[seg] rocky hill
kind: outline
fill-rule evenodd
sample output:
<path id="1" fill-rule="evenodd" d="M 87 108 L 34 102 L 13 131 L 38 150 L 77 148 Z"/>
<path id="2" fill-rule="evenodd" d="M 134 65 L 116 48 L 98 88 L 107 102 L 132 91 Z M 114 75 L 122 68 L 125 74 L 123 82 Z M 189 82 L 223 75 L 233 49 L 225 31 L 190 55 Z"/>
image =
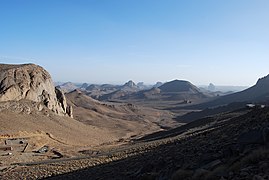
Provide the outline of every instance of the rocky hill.
<path id="1" fill-rule="evenodd" d="M 100 100 L 115 100 L 123 98 L 129 95 L 139 91 L 141 89 L 131 80 L 127 82 L 124 85 L 116 86 L 115 85 L 111 87 L 111 86 L 104 85 L 100 86 L 102 87 L 101 92 L 105 92 L 107 93 L 103 93 L 100 97 L 97 98 Z"/>
<path id="2" fill-rule="evenodd" d="M 12 101 L 29 100 L 34 102 L 38 102 L 40 107 L 44 106 L 51 110 L 59 115 L 66 115 L 71 116 L 70 107 L 67 106 L 65 96 L 61 91 L 54 87 L 52 79 L 50 75 L 46 70 L 41 67 L 37 65 L 32 64 L 14 65 L 0 64 L 0 102 Z"/>
<path id="3" fill-rule="evenodd" d="M 118 99 L 124 100 L 139 101 L 149 100 L 152 101 L 176 101 L 179 103 L 191 103 L 192 101 L 196 101 L 201 99 L 208 98 L 209 96 L 201 91 L 196 86 L 191 83 L 187 81 L 179 80 L 175 80 L 165 83 L 159 87 L 154 87 L 150 89 L 136 92 L 122 96 L 118 96 Z"/>
<path id="4" fill-rule="evenodd" d="M 222 98 L 225 102 L 238 101 L 236 102 L 245 101 L 251 101 L 255 102 L 264 100 L 269 99 L 269 75 L 266 75 L 268 76 L 259 79 L 255 85 L 241 92 L 235 93 Z"/>
<path id="5" fill-rule="evenodd" d="M 56 87 L 65 93 L 71 92 L 72 91 L 80 87 L 75 84 L 71 82 L 67 82 L 65 83 L 64 83 L 60 85 L 59 85 Z"/>
<path id="6" fill-rule="evenodd" d="M 269 75 L 266 75 L 268 76 L 259 79 L 255 85 L 247 89 L 240 92 L 235 93 L 220 97 L 210 102 L 198 105 L 197 108 L 203 108 L 212 107 L 229 104 L 229 103 L 238 102 L 255 103 L 268 102 L 269 100 Z"/>
<path id="7" fill-rule="evenodd" d="M 161 82 L 156 82 L 156 84 L 152 86 L 158 88 L 159 87 L 164 84 Z"/>
<path id="8" fill-rule="evenodd" d="M 176 93 L 182 92 L 199 93 L 200 93 L 200 92 L 199 88 L 198 88 L 189 82 L 188 81 L 180 80 L 174 80 L 169 82 L 168 82 L 160 86 L 159 89 L 161 89 L 162 92 L 178 92 Z"/>
<path id="9" fill-rule="evenodd" d="M 131 80 L 130 80 L 124 84 L 123 87 L 127 87 L 125 86 L 132 88 L 138 86 Z"/>
<path id="10" fill-rule="evenodd" d="M 83 90 L 87 90 L 85 89 L 90 85 L 87 83 L 83 83 L 79 88 Z"/>
<path id="11" fill-rule="evenodd" d="M 82 88 L 82 90 L 86 90 L 88 95 L 93 98 L 96 99 L 103 101 L 106 101 L 127 99 L 131 96 L 135 95 L 141 91 L 141 92 L 146 91 L 150 91 L 151 88 L 156 88 L 162 85 L 162 83 L 160 82 L 156 83 L 156 85 L 146 85 L 142 82 L 137 83 L 137 84 L 131 80 L 129 80 L 129 81 L 122 85 L 118 85 L 106 84 L 99 85 L 93 84 L 86 87 Z"/>

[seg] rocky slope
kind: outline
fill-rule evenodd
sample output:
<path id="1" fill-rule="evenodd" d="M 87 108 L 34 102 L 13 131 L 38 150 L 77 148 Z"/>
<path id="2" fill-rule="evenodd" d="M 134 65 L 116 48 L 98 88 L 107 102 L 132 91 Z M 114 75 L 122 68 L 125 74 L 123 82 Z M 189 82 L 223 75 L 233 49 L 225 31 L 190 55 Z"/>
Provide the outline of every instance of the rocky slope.
<path id="1" fill-rule="evenodd" d="M 196 108 L 202 108 L 213 107 L 227 104 L 235 102 L 257 103 L 261 103 L 268 102 L 269 100 L 269 75 L 259 79 L 255 85 L 243 91 L 228 95 L 220 97 L 215 100 L 211 101 L 207 103 L 201 104 L 195 107 Z"/>
<path id="2" fill-rule="evenodd" d="M 222 114 L 206 119 L 202 119 L 196 124 L 188 125 L 180 130 L 158 140 L 140 142 L 136 144 L 133 144 L 126 148 L 122 147 L 113 151 L 102 152 L 97 156 L 74 160 L 29 166 L 20 166 L 13 169 L 7 170 L 2 173 L 2 178 L 5 179 L 15 178 L 22 174 L 24 178 L 31 179 L 53 177 L 49 179 L 152 179 L 172 179 L 176 180 L 181 179 L 269 179 L 269 153 L 268 149 L 269 137 L 268 123 L 269 111 L 268 107 L 263 109 L 243 110 L 234 113 Z"/>
<path id="3" fill-rule="evenodd" d="M 69 116 L 71 115 L 70 111 L 70 107 L 67 106 L 65 97 L 63 93 L 59 90 L 54 87 L 52 79 L 50 75 L 46 70 L 41 67 L 37 65 L 32 64 L 14 65 L 0 64 L 0 102 L 14 101 L 27 100 L 40 103 L 39 106 L 41 109 L 43 105 L 57 114 L 63 116 L 67 115 Z"/>

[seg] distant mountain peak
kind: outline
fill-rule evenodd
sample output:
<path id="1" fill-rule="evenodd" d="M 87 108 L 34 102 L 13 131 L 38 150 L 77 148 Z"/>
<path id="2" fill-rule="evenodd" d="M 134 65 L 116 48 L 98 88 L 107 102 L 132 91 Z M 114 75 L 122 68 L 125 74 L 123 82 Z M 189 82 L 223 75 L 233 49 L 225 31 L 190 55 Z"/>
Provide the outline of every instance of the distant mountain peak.
<path id="1" fill-rule="evenodd" d="M 136 84 L 131 80 L 128 81 L 128 82 L 123 85 L 126 86 L 127 86 L 131 88 L 136 87 Z"/>
<path id="2" fill-rule="evenodd" d="M 90 85 L 85 89 L 89 91 L 96 90 L 100 89 L 100 86 L 98 85 L 92 84 Z"/>
<path id="3" fill-rule="evenodd" d="M 82 89 L 86 89 L 89 85 L 87 83 L 83 83 L 80 88 Z"/>
<path id="4" fill-rule="evenodd" d="M 161 86 L 162 85 L 164 84 L 161 82 L 156 82 L 156 84 L 152 87 L 157 87 L 157 88 Z"/>
<path id="5" fill-rule="evenodd" d="M 212 83 L 211 82 L 208 86 L 208 90 L 211 91 L 215 91 L 216 89 L 215 85 Z"/>
<path id="6" fill-rule="evenodd" d="M 196 92 L 200 92 L 200 90 L 195 86 L 188 81 L 182 80 L 176 80 L 178 79 L 171 81 L 166 83 L 159 87 L 159 89 L 160 89 L 165 92 L 184 92 L 189 91 Z"/>
<path id="7" fill-rule="evenodd" d="M 73 90 L 78 88 L 79 87 L 75 85 L 75 84 L 71 82 L 68 82 L 64 83 L 60 85 L 59 85 L 56 87 L 62 90 L 62 91 L 66 93 L 67 92 L 73 91 Z"/>
<path id="8" fill-rule="evenodd" d="M 66 85 L 74 85 L 74 83 L 70 82 L 66 82 L 62 84 L 63 86 Z"/>

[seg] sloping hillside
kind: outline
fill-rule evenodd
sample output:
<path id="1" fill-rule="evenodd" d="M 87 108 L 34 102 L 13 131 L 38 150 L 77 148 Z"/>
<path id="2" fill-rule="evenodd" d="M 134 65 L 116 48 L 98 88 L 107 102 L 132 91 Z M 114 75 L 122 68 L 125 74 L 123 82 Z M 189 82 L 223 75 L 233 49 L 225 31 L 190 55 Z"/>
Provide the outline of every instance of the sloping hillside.
<path id="1" fill-rule="evenodd" d="M 59 116 L 50 111 L 49 109 L 45 108 L 41 111 L 39 111 L 34 107 L 32 102 L 27 101 L 13 102 L 4 103 L 0 103 L 0 121 L 1 127 L 0 131 L 3 136 L 5 134 L 11 137 L 19 137 L 21 133 L 27 136 L 31 137 L 32 134 L 40 134 L 41 142 L 43 138 L 47 139 L 44 135 L 48 135 L 55 138 L 45 141 L 50 145 L 57 145 L 58 147 L 62 145 L 71 146 L 85 146 L 98 145 L 102 143 L 111 141 L 117 139 L 111 136 L 111 134 L 96 127 L 84 124 L 72 118 Z M 6 107 L 10 107 L 7 110 Z"/>
<path id="2" fill-rule="evenodd" d="M 133 104 L 129 103 L 116 103 L 102 102 L 95 100 L 88 96 L 83 91 L 76 90 L 67 94 L 66 95 L 68 104 L 73 106 L 73 112 L 74 118 L 85 124 L 89 124 L 107 131 L 119 138 L 128 137 L 136 135 L 141 135 L 160 130 L 163 128 L 167 128 L 180 125 L 173 120 L 172 121 L 173 114 L 166 111 L 156 110 L 149 108 L 137 106 Z"/>
<path id="3" fill-rule="evenodd" d="M 217 99 L 210 102 L 201 104 L 196 106 L 196 108 L 204 108 L 218 106 L 227 104 L 235 102 L 257 103 L 261 102 L 265 102 L 269 101 L 269 75 L 265 77 L 259 79 L 255 85 L 243 91 L 228 95 L 217 98 Z"/>
<path id="4" fill-rule="evenodd" d="M 140 142 L 124 147 L 120 147 L 113 150 L 101 152 L 100 156 L 95 156 L 88 158 L 72 160 L 49 164 L 44 164 L 18 168 L 3 173 L 3 178 L 12 178 L 20 174 L 27 178 L 36 177 L 49 177 L 48 179 L 117 179 L 170 179 L 174 180 L 183 179 L 268 179 L 269 170 L 268 166 L 269 158 L 269 152 L 267 147 L 269 134 L 268 125 L 269 108 L 263 108 L 265 109 L 243 110 L 230 114 L 219 115 L 214 117 L 195 122 L 188 126 L 173 130 L 169 135 L 165 134 L 161 135 L 158 140 L 154 139 L 147 142 Z"/>

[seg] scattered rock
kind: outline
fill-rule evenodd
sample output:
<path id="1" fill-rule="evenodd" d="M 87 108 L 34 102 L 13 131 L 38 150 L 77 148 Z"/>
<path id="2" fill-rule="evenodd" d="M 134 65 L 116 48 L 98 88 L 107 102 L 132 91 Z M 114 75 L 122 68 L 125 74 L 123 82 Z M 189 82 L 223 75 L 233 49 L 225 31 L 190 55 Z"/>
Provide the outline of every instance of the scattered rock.
<path id="1" fill-rule="evenodd" d="M 240 135 L 238 139 L 238 143 L 242 145 L 255 144 L 267 144 L 269 140 L 269 129 L 267 128 L 261 128 L 259 129 L 251 130 L 247 132 Z"/>
<path id="2" fill-rule="evenodd" d="M 266 180 L 264 178 L 258 175 L 254 175 L 252 179 L 253 180 Z"/>
<path id="3" fill-rule="evenodd" d="M 265 162 L 261 162 L 259 165 L 259 169 L 263 171 L 265 173 L 269 172 L 269 167 L 268 163 Z"/>
<path id="4" fill-rule="evenodd" d="M 209 163 L 204 166 L 203 167 L 203 168 L 208 170 L 212 169 L 217 166 L 221 164 L 222 162 L 218 159 L 216 160 L 215 160 Z"/>
<path id="5" fill-rule="evenodd" d="M 198 168 L 200 169 L 195 170 L 193 177 L 195 179 L 200 179 L 206 176 L 210 171 L 202 168 Z"/>

